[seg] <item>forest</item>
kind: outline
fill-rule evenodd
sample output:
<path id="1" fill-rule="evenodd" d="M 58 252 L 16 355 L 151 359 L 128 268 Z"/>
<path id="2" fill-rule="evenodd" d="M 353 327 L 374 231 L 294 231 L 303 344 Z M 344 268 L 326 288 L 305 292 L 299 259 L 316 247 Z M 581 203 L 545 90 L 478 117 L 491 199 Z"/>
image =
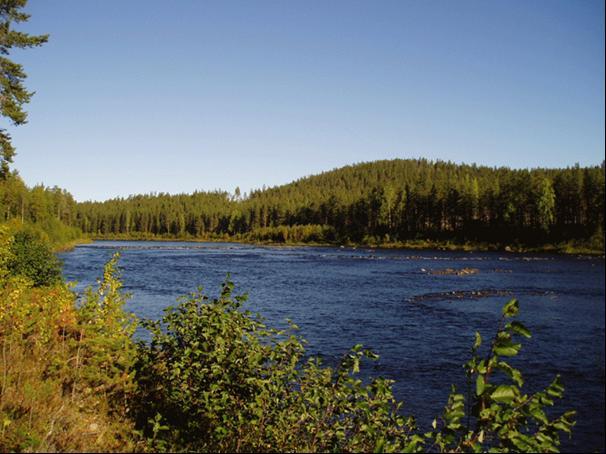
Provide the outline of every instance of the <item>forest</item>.
<path id="1" fill-rule="evenodd" d="M 464 243 L 535 247 L 568 242 L 587 244 L 595 251 L 603 250 L 604 212 L 604 165 L 589 167 L 574 166 L 562 169 L 526 169 L 494 168 L 420 159 L 397 159 L 353 165 L 303 178 L 286 185 L 256 190 L 246 194 L 219 191 L 172 195 L 163 193 L 131 196 L 100 202 L 77 202 L 66 190 L 38 185 L 29 189 L 15 172 L 0 183 L 0 208 L 4 221 L 17 220 L 43 225 L 53 236 L 64 237 L 78 230 L 90 238 L 152 239 L 157 238 L 252 241 L 259 242 L 394 245 L 415 241 Z"/>

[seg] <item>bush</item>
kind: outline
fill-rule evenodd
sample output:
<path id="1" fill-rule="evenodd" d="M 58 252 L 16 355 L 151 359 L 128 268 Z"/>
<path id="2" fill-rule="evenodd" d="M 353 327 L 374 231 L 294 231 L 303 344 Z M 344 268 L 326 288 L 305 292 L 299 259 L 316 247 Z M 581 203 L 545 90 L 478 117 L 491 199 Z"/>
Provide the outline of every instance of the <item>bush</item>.
<path id="1" fill-rule="evenodd" d="M 75 296 L 63 282 L 53 286 L 32 288 L 30 280 L 16 277 L 0 280 L 0 452 L 66 452 L 135 451 L 138 438 L 133 429 L 133 424 L 127 417 L 134 383 L 132 365 L 134 361 L 135 347 L 132 338 L 134 327 L 130 318 L 121 310 L 125 300 L 115 273 L 115 259 L 106 265 L 104 277 L 96 291 L 89 290 L 79 306 L 75 300 Z M 0 261 L 5 250 L 0 240 Z"/>
<path id="2" fill-rule="evenodd" d="M 514 335 L 528 336 L 529 332 L 520 322 L 504 322 L 517 313 L 518 303 L 514 299 L 504 307 L 503 321 L 485 358 L 478 356 L 481 338 L 477 335 L 471 360 L 466 365 L 468 379 L 476 383 L 475 393 L 466 397 L 453 390 L 443 415 L 434 422 L 433 430 L 424 433 L 415 426 L 414 418 L 401 416 L 401 404 L 394 399 L 390 381 L 379 378 L 365 385 L 357 376 L 362 358 L 377 356 L 358 345 L 345 356 L 337 368 L 324 367 L 318 358 L 304 359 L 304 341 L 293 333 L 294 325 L 287 331 L 268 329 L 261 319 L 241 309 L 246 296 L 232 296 L 233 283 L 225 281 L 218 297 L 211 300 L 199 290 L 176 307 L 167 309 L 162 321 L 145 323 L 151 334 L 151 343 L 139 343 L 137 423 L 154 450 L 239 452 L 264 451 L 346 452 L 479 451 L 493 449 L 508 451 L 555 451 L 559 445 L 559 431 L 571 433 L 573 411 L 549 421 L 543 408 L 562 396 L 563 389 L 557 378 L 545 391 L 529 396 L 522 393 L 522 374 L 502 360 L 518 353 L 521 345 L 513 342 Z"/>
<path id="3" fill-rule="evenodd" d="M 224 282 L 220 295 L 212 301 L 200 291 L 193 294 L 177 307 L 169 308 L 161 321 L 145 323 L 152 333 L 151 343 L 141 343 L 137 372 L 139 391 L 138 424 L 151 441 L 153 449 L 236 452 L 248 451 L 371 451 L 382 443 L 399 451 L 412 441 L 407 437 L 413 426 L 412 421 L 398 416 L 399 407 L 392 394 L 389 380 L 378 379 L 366 387 L 356 377 L 362 356 L 375 356 L 357 346 L 345 357 L 337 369 L 323 368 L 316 357 L 303 362 L 303 341 L 292 333 L 294 325 L 284 332 L 267 328 L 259 317 L 240 309 L 245 296 L 232 296 L 233 283 Z"/>
<path id="4" fill-rule="evenodd" d="M 18 231 L 14 236 L 11 247 L 12 256 L 7 265 L 10 274 L 14 276 L 21 276 L 29 278 L 35 286 L 51 285 L 61 282 L 61 263 L 52 251 L 49 245 L 38 236 L 31 232 L 27 231 Z"/>
<path id="5" fill-rule="evenodd" d="M 482 344 L 481 336 L 477 332 L 472 351 L 472 358 L 464 365 L 468 380 L 468 389 L 473 390 L 468 393 L 467 399 L 453 388 L 442 417 L 433 422 L 434 431 L 427 434 L 430 451 L 451 452 L 557 452 L 560 444 L 559 432 L 571 433 L 575 411 L 568 411 L 556 418 L 549 419 L 545 409 L 554 405 L 556 399 L 562 398 L 564 389 L 557 376 L 545 390 L 528 396 L 522 392 L 523 380 L 522 372 L 507 363 L 505 358 L 517 356 L 522 346 L 515 341 L 516 337 L 531 337 L 530 331 L 518 321 L 506 321 L 517 315 L 519 310 L 518 300 L 513 299 L 503 307 L 500 326 L 485 355 L 480 355 L 479 350 Z"/>

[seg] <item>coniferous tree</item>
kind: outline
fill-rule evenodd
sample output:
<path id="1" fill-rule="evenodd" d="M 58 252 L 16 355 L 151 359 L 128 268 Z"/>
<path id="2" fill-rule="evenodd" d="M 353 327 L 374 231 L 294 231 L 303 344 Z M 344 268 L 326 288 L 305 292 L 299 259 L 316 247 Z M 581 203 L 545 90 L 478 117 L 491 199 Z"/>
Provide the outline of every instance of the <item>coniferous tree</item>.
<path id="1" fill-rule="evenodd" d="M 31 35 L 11 29 L 13 24 L 25 22 L 31 17 L 22 11 L 28 0 L 0 0 L 0 115 L 10 120 L 14 126 L 26 123 L 27 115 L 22 106 L 28 102 L 33 94 L 25 89 L 24 82 L 26 75 L 22 66 L 12 61 L 7 57 L 14 48 L 27 48 L 41 45 L 47 41 L 49 35 Z M 15 151 L 10 135 L 4 127 L 0 127 L 0 178 L 5 179 L 9 176 L 9 165 L 12 161 Z"/>

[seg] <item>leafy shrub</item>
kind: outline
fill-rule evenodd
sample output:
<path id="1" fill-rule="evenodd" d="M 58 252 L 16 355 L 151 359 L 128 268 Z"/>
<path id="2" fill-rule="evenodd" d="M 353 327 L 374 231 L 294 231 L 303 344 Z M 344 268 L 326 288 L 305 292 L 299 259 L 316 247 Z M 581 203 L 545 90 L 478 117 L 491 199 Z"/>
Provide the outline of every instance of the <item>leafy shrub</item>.
<path id="1" fill-rule="evenodd" d="M 304 359 L 304 341 L 293 333 L 294 325 L 288 330 L 280 331 L 267 328 L 261 318 L 241 309 L 246 296 L 232 296 L 233 284 L 226 280 L 218 297 L 211 300 L 199 290 L 176 307 L 168 308 L 161 321 L 145 323 L 151 334 L 151 343 L 140 343 L 137 368 L 139 391 L 137 414 L 139 426 L 155 450 L 240 451 L 368 452 L 435 451 L 480 451 L 490 449 L 520 451 L 555 451 L 559 445 L 559 431 L 571 432 L 573 411 L 549 421 L 543 407 L 553 405 L 553 399 L 561 397 L 563 389 L 557 378 L 544 392 L 528 396 L 521 393 L 522 374 L 502 359 L 517 354 L 521 345 L 512 341 L 514 335 L 529 336 L 528 330 L 519 322 L 511 322 L 500 326 L 486 358 L 479 358 L 478 351 L 482 339 L 477 335 L 472 357 L 465 365 L 469 380 L 476 380 L 476 392 L 466 397 L 453 390 L 443 416 L 435 421 L 432 431 L 424 433 L 416 427 L 413 419 L 403 417 L 391 389 L 392 381 L 379 378 L 365 385 L 357 376 L 362 358 L 377 356 L 357 345 L 345 356 L 337 368 L 324 367 L 318 358 Z M 517 314 L 518 306 L 514 299 L 504 307 L 504 320 Z"/>
<path id="2" fill-rule="evenodd" d="M 0 452 L 58 452 L 116 451 L 135 450 L 138 439 L 128 418 L 128 404 L 134 383 L 132 374 L 135 349 L 131 337 L 134 328 L 129 318 L 122 310 L 124 300 L 116 274 L 114 258 L 105 268 L 104 277 L 95 293 L 90 289 L 78 308 L 75 296 L 65 284 L 34 288 L 30 280 L 18 276 L 0 280 Z M 0 240 L 0 265 L 4 250 Z"/>
<path id="3" fill-rule="evenodd" d="M 505 358 L 517 356 L 522 346 L 514 340 L 516 336 L 531 337 L 530 331 L 519 321 L 506 321 L 517 315 L 519 310 L 518 300 L 513 299 L 503 307 L 501 324 L 485 356 L 478 354 L 483 340 L 478 332 L 472 349 L 472 358 L 464 365 L 467 376 L 470 392 L 466 399 L 453 388 L 441 419 L 434 421 L 434 431 L 425 435 L 432 444 L 430 451 L 453 452 L 483 452 L 489 450 L 500 452 L 557 452 L 560 444 L 559 432 L 571 433 L 575 411 L 568 411 L 550 421 L 545 409 L 554 405 L 555 399 L 562 398 L 564 389 L 557 376 L 545 390 L 528 396 L 521 391 L 524 381 L 521 372 L 506 362 Z"/>
<path id="4" fill-rule="evenodd" d="M 49 245 L 38 236 L 31 232 L 27 231 L 18 231 L 14 236 L 11 247 L 12 256 L 7 265 L 10 273 L 14 276 L 21 276 L 29 278 L 35 286 L 51 285 L 61 282 L 61 263 L 52 251 Z"/>
<path id="5" fill-rule="evenodd" d="M 141 343 L 137 375 L 140 394 L 136 401 L 144 404 L 138 408 L 138 422 L 152 442 L 153 449 L 212 451 L 365 451 L 372 450 L 382 443 L 399 450 L 404 447 L 413 422 L 400 417 L 397 413 L 399 407 L 392 395 L 389 380 L 378 379 L 366 387 L 353 375 L 358 372 L 361 357 L 373 355 L 357 345 L 344 359 L 337 369 L 323 368 L 318 359 L 313 358 L 303 362 L 303 341 L 292 333 L 295 327 L 282 331 L 267 328 L 259 317 L 240 309 L 245 296 L 232 296 L 233 283 L 225 282 L 218 297 L 211 300 L 199 290 L 175 308 L 168 308 L 162 321 L 145 323 L 152 333 L 151 343 Z"/>

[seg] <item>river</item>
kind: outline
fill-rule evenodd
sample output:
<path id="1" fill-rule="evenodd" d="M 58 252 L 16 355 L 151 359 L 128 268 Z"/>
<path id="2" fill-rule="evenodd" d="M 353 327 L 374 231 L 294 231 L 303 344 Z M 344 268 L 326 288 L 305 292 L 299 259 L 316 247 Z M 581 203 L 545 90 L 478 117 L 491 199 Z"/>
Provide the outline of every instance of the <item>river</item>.
<path id="1" fill-rule="evenodd" d="M 81 291 L 101 277 L 103 264 L 118 250 L 121 254 L 120 262 L 125 290 L 133 294 L 126 308 L 143 318 L 158 318 L 166 306 L 175 304 L 177 298 L 202 285 L 209 294 L 216 295 L 220 284 L 229 272 L 238 292 L 250 294 L 245 308 L 262 314 L 271 326 L 284 328 L 287 317 L 299 325 L 301 335 L 309 341 L 308 351 L 323 356 L 328 364 L 333 363 L 354 344 L 361 343 L 380 354 L 380 360 L 366 364 L 367 374 L 394 379 L 395 396 L 404 402 L 404 413 L 415 415 L 420 425 L 427 430 L 432 419 L 441 413 L 453 382 L 462 387 L 465 381 L 462 363 L 467 360 L 476 330 L 487 340 L 493 335 L 503 304 L 515 296 L 520 302 L 520 319 L 533 333 L 532 339 L 524 339 L 521 354 L 511 362 L 521 369 L 526 382 L 524 388 L 528 392 L 544 387 L 560 372 L 566 390 L 564 399 L 556 410 L 576 409 L 578 413 L 572 439 L 563 438 L 562 450 L 604 451 L 605 303 L 604 259 L 540 254 L 484 253 L 308 247 L 269 247 L 230 243 L 99 241 L 62 254 L 65 279 L 78 282 L 75 291 Z"/>

